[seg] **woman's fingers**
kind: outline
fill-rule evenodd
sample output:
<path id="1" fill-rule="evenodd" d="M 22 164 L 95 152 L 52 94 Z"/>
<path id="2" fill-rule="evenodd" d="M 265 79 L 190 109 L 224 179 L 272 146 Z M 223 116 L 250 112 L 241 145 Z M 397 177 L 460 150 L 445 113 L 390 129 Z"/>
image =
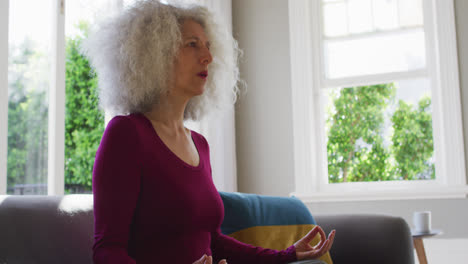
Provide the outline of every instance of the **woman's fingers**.
<path id="1" fill-rule="evenodd" d="M 207 256 L 205 253 L 201 258 L 193 263 L 194 264 L 212 264 L 213 262 L 212 256 Z M 224 259 L 223 259 L 217 264 L 227 264 L 227 261 Z"/>
<path id="2" fill-rule="evenodd" d="M 328 236 L 328 238 L 326 238 L 325 233 L 322 234 L 323 236 L 326 240 L 330 240 L 331 243 L 330 242 L 329 248 L 331 248 L 331 244 L 333 243 L 333 241 L 336 231 L 334 230 L 332 230 Z M 321 248 L 325 242 L 324 240 L 320 240 L 322 241 L 314 248 Z"/>
<path id="3" fill-rule="evenodd" d="M 318 226 L 316 226 L 310 231 L 295 244 L 302 243 L 309 244 L 315 236 L 319 233 L 320 233 L 321 228 Z M 321 239 L 322 241 L 322 238 Z"/>
<path id="4" fill-rule="evenodd" d="M 306 234 L 301 240 L 307 244 L 311 244 L 310 243 L 314 237 L 318 234 L 320 235 L 320 241 L 314 248 L 314 249 L 318 249 L 321 248 L 327 239 L 327 238 L 323 230 L 320 226 L 316 225 L 308 234 Z"/>
<path id="5" fill-rule="evenodd" d="M 325 252 L 328 252 L 331 248 L 333 244 L 334 240 L 334 239 L 336 232 L 335 230 L 332 230 L 328 238 L 329 242 L 328 246 Z"/>
<path id="6" fill-rule="evenodd" d="M 320 248 L 324 245 L 324 244 L 327 239 L 327 236 L 326 236 L 324 231 L 323 230 L 319 225 L 318 228 L 318 232 L 320 235 L 320 241 L 318 245 L 315 247 Z"/>
<path id="7" fill-rule="evenodd" d="M 336 232 L 335 230 L 332 230 L 327 238 L 324 232 L 319 226 L 315 227 L 306 235 L 300 240 L 293 245 L 296 247 L 296 255 L 298 260 L 309 259 L 315 259 L 320 257 L 328 252 L 332 247 Z M 309 245 L 310 239 L 318 234 L 320 234 L 321 238 L 320 242 L 316 246 L 312 247 Z"/>
<path id="8" fill-rule="evenodd" d="M 212 264 L 212 256 L 208 256 L 205 260 L 203 264 Z"/>
<path id="9" fill-rule="evenodd" d="M 336 232 L 336 230 L 332 230 L 329 236 L 329 241 L 330 239 L 331 243 L 333 243 Z"/>
<path id="10" fill-rule="evenodd" d="M 207 256 L 205 253 L 201 258 L 193 263 L 194 264 L 204 264 L 207 257 Z"/>
<path id="11" fill-rule="evenodd" d="M 330 241 L 328 239 L 322 244 L 324 245 L 320 248 L 309 251 L 305 253 L 306 259 L 314 259 L 318 258 L 323 255 L 327 252 L 326 250 L 328 247 Z"/>
<path id="12" fill-rule="evenodd" d="M 319 226 L 315 226 L 314 228 L 301 239 L 302 240 L 308 244 L 319 232 L 320 231 L 320 227 Z"/>
<path id="13" fill-rule="evenodd" d="M 328 239 L 327 239 L 323 242 L 319 243 L 322 245 L 318 245 L 311 250 L 306 252 L 302 252 L 303 256 L 301 259 L 315 259 L 320 257 L 325 254 L 331 249 L 334 239 L 336 231 L 334 229 L 329 235 Z"/>
<path id="14" fill-rule="evenodd" d="M 332 230 L 329 235 L 325 242 L 321 245 L 323 246 L 317 248 L 318 250 L 312 255 L 316 255 L 313 257 L 319 257 L 325 254 L 331 249 L 334 239 L 336 231 L 334 230 Z"/>

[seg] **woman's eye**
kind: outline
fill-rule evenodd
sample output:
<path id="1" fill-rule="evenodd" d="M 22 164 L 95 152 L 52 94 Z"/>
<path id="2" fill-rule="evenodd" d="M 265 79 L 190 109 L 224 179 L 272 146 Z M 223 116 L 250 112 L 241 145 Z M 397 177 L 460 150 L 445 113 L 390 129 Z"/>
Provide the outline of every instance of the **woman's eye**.
<path id="1" fill-rule="evenodd" d="M 189 45 L 191 47 L 196 47 L 196 42 L 189 42 L 188 46 Z"/>

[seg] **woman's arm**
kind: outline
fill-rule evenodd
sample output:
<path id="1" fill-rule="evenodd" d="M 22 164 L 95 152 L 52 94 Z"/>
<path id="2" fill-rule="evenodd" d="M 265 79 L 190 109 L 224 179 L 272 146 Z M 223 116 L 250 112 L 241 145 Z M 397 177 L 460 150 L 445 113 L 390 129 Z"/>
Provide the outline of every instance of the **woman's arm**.
<path id="1" fill-rule="evenodd" d="M 127 254 L 130 228 L 137 202 L 139 192 L 140 180 L 140 163 L 141 157 L 137 132 L 131 120 L 123 116 L 119 116 L 111 120 L 106 129 L 97 152 L 93 172 L 94 215 L 95 227 L 94 225 L 95 240 L 93 248 L 93 259 L 95 264 L 114 264 L 118 263 L 127 264 L 135 264 L 136 262 Z"/>
<path id="2" fill-rule="evenodd" d="M 212 239 L 211 248 L 215 261 L 220 258 L 224 258 L 228 260 L 230 264 L 235 264 L 239 263 L 248 264 L 250 263 L 255 264 L 261 263 L 270 264 L 280 264 L 289 263 L 298 260 L 315 260 L 327 253 L 332 247 L 336 231 L 334 229 L 327 238 L 324 232 L 320 226 L 315 226 L 312 230 L 293 245 L 284 250 L 280 251 L 252 246 L 238 241 L 230 237 L 221 234 L 219 230 L 216 232 L 212 233 Z M 316 246 L 311 246 L 310 244 L 314 237 L 320 236 L 320 241 Z"/>
<path id="3" fill-rule="evenodd" d="M 217 232 L 213 232 L 212 235 L 211 247 L 214 260 L 214 264 L 221 259 L 226 259 L 229 264 L 257 264 L 261 263 L 270 264 L 283 264 L 297 260 L 295 247 L 291 246 L 285 250 L 279 251 L 270 249 L 266 249 L 259 247 L 255 247 L 238 241 L 228 236 L 221 234 L 219 230 Z"/>

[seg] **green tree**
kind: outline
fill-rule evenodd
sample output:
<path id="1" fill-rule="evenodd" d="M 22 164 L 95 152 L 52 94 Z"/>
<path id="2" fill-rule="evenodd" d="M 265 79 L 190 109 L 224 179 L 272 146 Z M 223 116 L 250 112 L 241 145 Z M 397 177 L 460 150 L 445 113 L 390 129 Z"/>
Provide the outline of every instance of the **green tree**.
<path id="1" fill-rule="evenodd" d="M 431 98 L 426 96 L 419 101 L 416 110 L 412 105 L 400 100 L 398 106 L 391 119 L 393 123 L 394 132 L 392 138 L 393 143 L 392 148 L 396 164 L 395 173 L 401 180 L 407 180 L 435 178 L 434 164 L 430 160 L 433 155 L 433 144 L 432 121 L 432 116 L 430 110 L 431 102 Z"/>
<path id="2" fill-rule="evenodd" d="M 25 39 L 24 42 L 17 46 L 14 45 L 10 46 L 9 55 L 9 62 L 8 128 L 7 185 L 8 189 L 8 193 L 12 193 L 14 186 L 18 184 L 45 184 L 47 179 L 47 155 L 48 111 L 47 95 L 46 91 L 49 84 L 48 77 L 49 77 L 47 56 L 38 51 L 37 45 L 31 39 Z M 43 193 L 39 191 L 36 193 Z"/>
<path id="3" fill-rule="evenodd" d="M 327 121 L 328 139 L 327 145 L 329 182 L 367 181 L 380 180 L 388 180 L 390 176 L 389 159 L 389 153 L 383 146 L 383 141 L 381 137 L 381 132 L 383 128 L 385 110 L 389 103 L 394 98 L 396 87 L 391 83 L 357 87 L 345 88 L 341 89 L 337 92 L 331 93 L 331 98 L 333 105 L 329 110 L 329 117 Z"/>
<path id="4" fill-rule="evenodd" d="M 87 192 L 91 191 L 92 185 L 92 171 L 95 155 L 101 139 L 104 129 L 104 116 L 98 107 L 97 84 L 97 78 L 94 72 L 92 71 L 88 61 L 79 51 L 80 44 L 82 40 L 82 36 L 75 36 L 77 37 L 67 39 L 66 48 L 66 106 L 65 135 L 65 178 L 66 190 L 68 193 L 75 192 Z M 83 36 L 87 36 L 87 23 L 81 23 L 79 26 Z"/>
<path id="5" fill-rule="evenodd" d="M 435 179 L 434 163 L 432 160 L 434 148 L 432 130 L 431 99 L 429 96 L 422 97 L 416 107 L 400 99 L 397 106 L 391 117 L 392 135 L 387 141 L 391 141 L 391 147 L 386 147 L 383 131 L 385 115 L 390 113 L 390 105 L 395 95 L 395 88 L 393 84 L 378 85 L 346 88 L 330 93 L 332 103 L 329 109 L 329 117 L 327 121 L 328 139 L 327 145 L 329 178 L 330 182 L 371 181 L 404 180 Z"/>
<path id="6" fill-rule="evenodd" d="M 45 184 L 47 180 L 48 99 L 47 95 L 49 71 L 50 67 L 46 55 L 38 52 L 37 44 L 27 38 L 20 46 L 10 46 L 8 121 L 8 157 L 7 166 L 8 176 L 7 183 L 10 194 L 16 184 Z M 66 100 L 65 141 L 65 188 L 67 193 L 91 191 L 92 170 L 94 159 L 104 128 L 104 120 L 103 113 L 98 109 L 97 88 L 97 79 L 88 62 L 79 52 L 79 47 L 83 37 L 87 34 L 87 26 L 84 22 L 79 25 L 82 34 L 74 38 L 68 38 L 66 44 Z"/>
<path id="7" fill-rule="evenodd" d="M 370 140 L 374 141 L 370 144 L 370 149 L 361 149 L 355 153 L 356 159 L 357 160 L 354 166 L 351 171 L 354 172 L 349 176 L 349 181 L 383 181 L 392 180 L 393 176 L 391 173 L 392 164 L 390 162 L 390 153 L 384 146 L 383 139 L 380 135 L 376 135 Z"/>

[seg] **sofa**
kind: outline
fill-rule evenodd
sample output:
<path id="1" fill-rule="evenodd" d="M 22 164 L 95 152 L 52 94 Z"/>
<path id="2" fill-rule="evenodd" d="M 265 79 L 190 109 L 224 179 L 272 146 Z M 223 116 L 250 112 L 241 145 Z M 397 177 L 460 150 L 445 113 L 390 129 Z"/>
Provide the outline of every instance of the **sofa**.
<path id="1" fill-rule="evenodd" d="M 17 264 L 54 263 L 81 264 L 92 263 L 93 225 L 93 200 L 91 195 L 39 196 L 16 196 L 0 195 L 0 264 Z M 374 263 L 384 264 L 407 263 L 414 263 L 414 257 L 412 239 L 408 224 L 402 218 L 383 215 L 343 215 L 314 215 L 316 222 L 328 233 L 334 228 L 337 232 L 331 254 L 334 264 L 349 263 L 369 264 Z"/>

